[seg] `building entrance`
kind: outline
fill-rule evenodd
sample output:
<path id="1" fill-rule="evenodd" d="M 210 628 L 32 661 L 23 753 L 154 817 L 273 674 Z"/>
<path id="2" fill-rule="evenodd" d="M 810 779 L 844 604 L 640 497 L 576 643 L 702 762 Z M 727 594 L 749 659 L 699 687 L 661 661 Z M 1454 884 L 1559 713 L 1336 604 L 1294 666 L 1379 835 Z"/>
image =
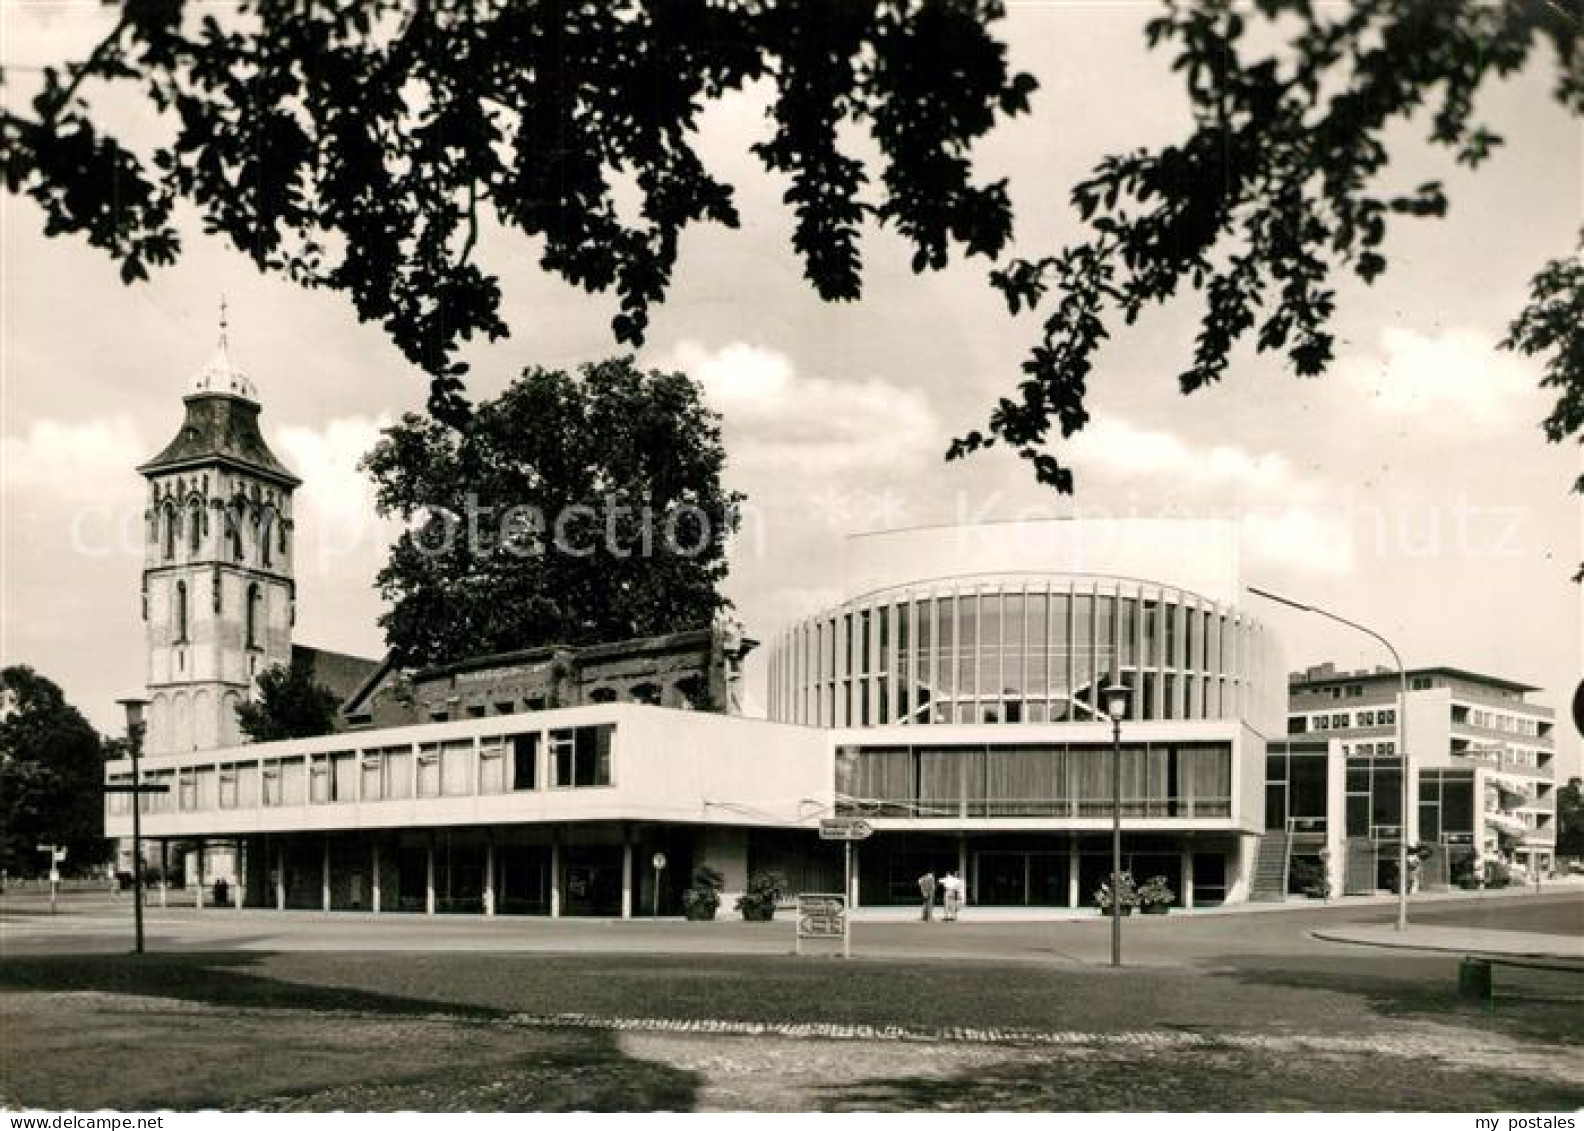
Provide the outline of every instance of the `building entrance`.
<path id="1" fill-rule="evenodd" d="M 1068 905 L 1068 860 L 1066 854 L 1047 851 L 1018 851 L 996 850 L 975 852 L 974 857 L 974 885 L 969 891 L 970 903 L 987 906 L 1030 906 L 1063 907 Z"/>

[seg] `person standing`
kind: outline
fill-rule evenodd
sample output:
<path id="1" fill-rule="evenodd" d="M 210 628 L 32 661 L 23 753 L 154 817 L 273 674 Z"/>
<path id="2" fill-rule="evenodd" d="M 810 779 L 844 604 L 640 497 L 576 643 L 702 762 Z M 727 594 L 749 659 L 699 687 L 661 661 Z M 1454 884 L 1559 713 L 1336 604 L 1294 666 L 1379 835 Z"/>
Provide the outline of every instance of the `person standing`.
<path id="1" fill-rule="evenodd" d="M 944 920 L 950 922 L 957 921 L 962 903 L 963 883 L 954 871 L 949 871 L 941 882 L 943 893 Z"/>
<path id="2" fill-rule="evenodd" d="M 922 899 L 922 921 L 929 922 L 933 920 L 934 899 L 937 883 L 935 875 L 931 871 L 927 871 L 918 878 L 918 884 Z"/>

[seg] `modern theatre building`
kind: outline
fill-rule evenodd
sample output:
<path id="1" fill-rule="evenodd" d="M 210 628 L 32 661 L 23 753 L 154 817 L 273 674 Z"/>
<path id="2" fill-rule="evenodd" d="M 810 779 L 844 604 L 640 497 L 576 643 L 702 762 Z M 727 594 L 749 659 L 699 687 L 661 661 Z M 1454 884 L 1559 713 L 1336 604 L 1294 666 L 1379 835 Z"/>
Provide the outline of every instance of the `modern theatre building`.
<path id="1" fill-rule="evenodd" d="M 1230 522 L 1173 520 L 1042 521 L 893 531 L 850 538 L 841 600 L 780 631 L 767 645 L 767 718 L 742 716 L 742 660 L 754 643 L 723 623 L 663 638 L 481 657 L 425 672 L 339 657 L 362 681 L 348 689 L 339 732 L 304 740 L 240 743 L 231 715 L 263 667 L 293 655 L 292 493 L 299 483 L 264 444 L 256 395 L 222 351 L 186 399 L 187 421 L 166 451 L 139 469 L 150 483 L 144 592 L 151 706 L 143 775 L 170 791 L 141 797 L 143 835 L 200 890 L 224 878 L 237 905 L 338 910 L 628 916 L 677 914 L 693 867 L 708 863 L 725 874 L 727 904 L 755 870 L 781 871 L 795 891 L 841 890 L 842 852 L 817 834 L 822 817 L 860 816 L 876 831 L 857 847 L 852 901 L 861 906 L 914 902 L 920 873 L 958 870 L 974 905 L 1073 907 L 1088 905 L 1109 871 L 1112 733 L 1100 689 L 1118 681 L 1130 690 L 1120 738 L 1124 864 L 1138 879 L 1163 876 L 1183 907 L 1248 899 L 1265 841 L 1297 812 L 1269 783 L 1268 745 L 1287 775 L 1295 743 L 1322 761 L 1321 808 L 1352 803 L 1337 741 L 1287 735 L 1287 678 L 1270 635 L 1243 607 L 1236 529 Z M 131 836 L 127 794 L 109 795 L 107 835 Z M 108 780 L 126 782 L 130 764 L 109 763 Z"/>

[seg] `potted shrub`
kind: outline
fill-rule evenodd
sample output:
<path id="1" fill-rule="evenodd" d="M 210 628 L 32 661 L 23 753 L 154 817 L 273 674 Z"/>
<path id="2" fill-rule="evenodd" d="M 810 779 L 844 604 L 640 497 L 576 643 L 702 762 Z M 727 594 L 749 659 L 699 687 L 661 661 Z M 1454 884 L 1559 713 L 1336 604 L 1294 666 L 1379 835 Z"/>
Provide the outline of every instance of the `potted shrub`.
<path id="1" fill-rule="evenodd" d="M 746 892 L 737 900 L 736 907 L 747 921 L 769 921 L 773 919 L 776 905 L 786 893 L 788 885 L 785 876 L 777 871 L 755 872 L 750 876 Z"/>
<path id="2" fill-rule="evenodd" d="M 1311 898 L 1318 899 L 1329 898 L 1330 888 L 1326 870 L 1323 861 L 1299 856 L 1292 861 L 1290 875 L 1290 890 L 1295 890 Z"/>
<path id="3" fill-rule="evenodd" d="M 693 872 L 691 886 L 683 893 L 683 904 L 685 916 L 688 920 L 705 921 L 714 920 L 720 901 L 720 894 L 725 879 L 721 872 L 707 865 L 699 865 Z"/>
<path id="4" fill-rule="evenodd" d="M 1122 872 L 1119 877 L 1119 894 L 1118 901 L 1122 915 L 1128 915 L 1140 904 L 1136 885 L 1129 872 Z M 1112 892 L 1109 884 L 1102 884 L 1095 894 L 1095 902 L 1101 911 L 1109 915 L 1113 904 Z"/>
<path id="5" fill-rule="evenodd" d="M 1155 876 L 1146 881 L 1137 891 L 1138 900 L 1142 913 L 1158 915 L 1166 914 L 1175 898 L 1175 894 L 1164 876 Z"/>

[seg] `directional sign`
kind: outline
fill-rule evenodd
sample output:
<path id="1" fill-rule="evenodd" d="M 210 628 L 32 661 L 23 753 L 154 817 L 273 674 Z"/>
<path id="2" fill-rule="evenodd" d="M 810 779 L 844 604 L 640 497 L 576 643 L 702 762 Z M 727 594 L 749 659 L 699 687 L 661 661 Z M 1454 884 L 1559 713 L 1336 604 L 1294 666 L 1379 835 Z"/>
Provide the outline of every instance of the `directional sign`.
<path id="1" fill-rule="evenodd" d="M 846 901 L 841 894 L 799 894 L 797 898 L 798 934 L 799 939 L 840 939 L 845 936 L 847 928 Z"/>
<path id="2" fill-rule="evenodd" d="M 856 818 L 829 818 L 820 820 L 819 832 L 820 840 L 863 841 L 872 835 L 873 829 L 866 821 Z"/>
<path id="3" fill-rule="evenodd" d="M 657 870 L 663 870 L 667 865 L 667 859 L 664 853 L 656 852 L 652 859 L 653 867 Z"/>

